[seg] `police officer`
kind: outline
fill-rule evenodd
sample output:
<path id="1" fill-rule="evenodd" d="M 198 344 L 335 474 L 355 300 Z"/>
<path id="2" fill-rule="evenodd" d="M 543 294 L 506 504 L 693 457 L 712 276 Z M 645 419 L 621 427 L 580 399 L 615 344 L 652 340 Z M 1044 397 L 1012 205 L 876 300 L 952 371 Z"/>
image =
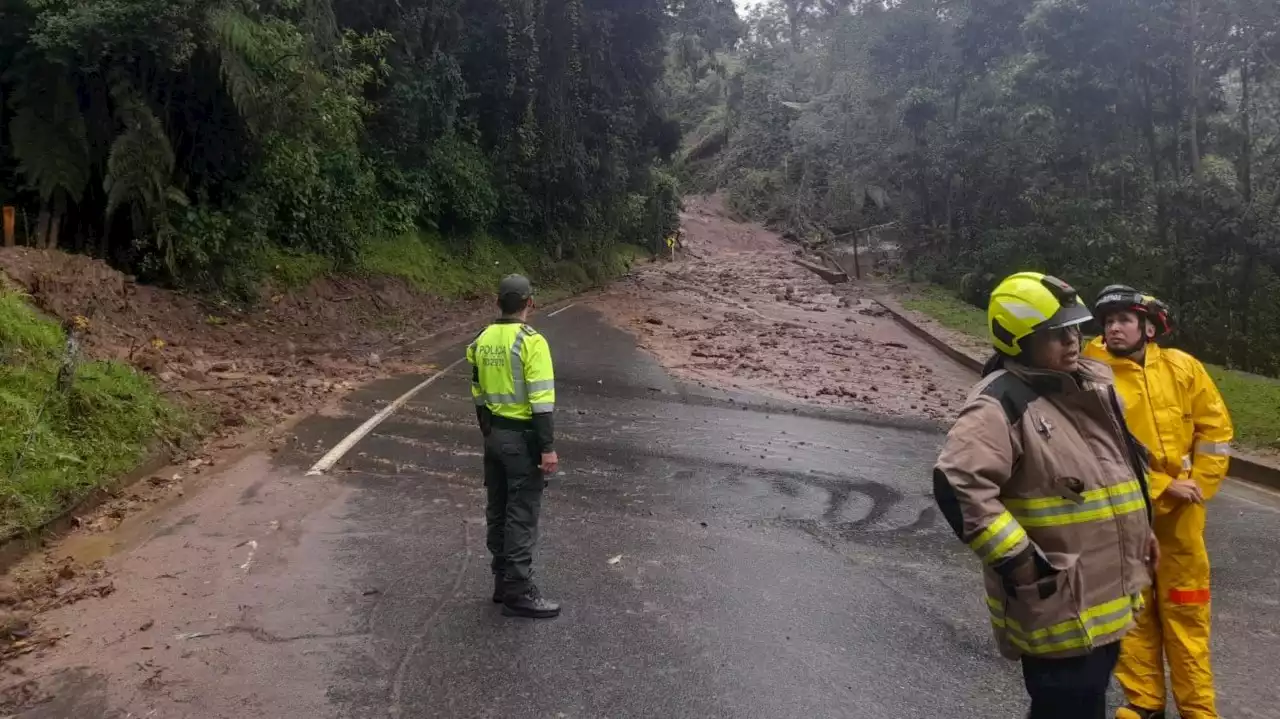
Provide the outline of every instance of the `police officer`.
<path id="1" fill-rule="evenodd" d="M 559 604 L 543 598 L 532 579 L 532 559 L 537 536 L 538 517 L 546 476 L 557 471 L 558 459 L 554 446 L 553 414 L 555 399 L 553 364 L 546 339 L 525 323 L 533 305 L 531 281 L 521 275 L 509 275 L 500 282 L 497 301 L 502 316 L 480 333 L 467 349 L 466 358 L 473 368 L 471 388 L 480 427 L 485 439 L 484 472 L 487 495 L 487 546 L 491 554 L 494 579 L 493 602 L 503 604 L 503 615 L 532 618 L 553 618 L 561 612 Z"/>

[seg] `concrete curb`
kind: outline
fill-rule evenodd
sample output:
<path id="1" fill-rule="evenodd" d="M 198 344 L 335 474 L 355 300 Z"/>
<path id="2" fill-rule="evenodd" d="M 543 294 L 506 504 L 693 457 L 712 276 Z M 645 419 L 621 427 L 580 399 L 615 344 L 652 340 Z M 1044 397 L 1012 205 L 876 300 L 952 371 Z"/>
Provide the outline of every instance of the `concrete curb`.
<path id="1" fill-rule="evenodd" d="M 874 299 L 903 327 L 963 366 L 976 373 L 981 372 L 984 361 L 948 344 L 945 340 L 928 330 L 912 317 L 910 312 L 891 299 L 878 297 Z M 1241 454 L 1237 450 L 1230 459 L 1229 475 L 1234 478 L 1275 490 L 1280 490 L 1280 468 L 1255 457 Z"/>
<path id="2" fill-rule="evenodd" d="M 907 310 L 889 298 L 875 298 L 876 302 L 882 306 L 897 322 L 910 332 L 966 368 L 975 373 L 981 373 L 984 361 L 971 355 L 960 349 L 953 346 L 921 325 L 909 315 Z"/>

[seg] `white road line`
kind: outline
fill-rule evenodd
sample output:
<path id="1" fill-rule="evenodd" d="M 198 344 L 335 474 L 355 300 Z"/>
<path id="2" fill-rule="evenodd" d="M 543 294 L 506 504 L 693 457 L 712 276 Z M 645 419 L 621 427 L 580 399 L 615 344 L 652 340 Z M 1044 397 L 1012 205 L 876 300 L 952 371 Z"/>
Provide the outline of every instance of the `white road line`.
<path id="1" fill-rule="evenodd" d="M 460 364 L 465 361 L 465 357 L 457 360 L 400 396 L 389 405 L 367 420 L 324 455 L 305 475 L 314 476 L 323 474 L 329 470 L 359 442 L 415 395 Z M 576 306 L 576 302 L 547 315 L 548 319 Z"/>
<path id="2" fill-rule="evenodd" d="M 307 476 L 321 475 L 329 470 L 360 441 L 415 395 L 460 364 L 465 361 L 464 357 L 457 360 L 411 389 L 399 397 L 376 414 L 372 416 L 335 446 L 326 454 L 307 472 Z"/>

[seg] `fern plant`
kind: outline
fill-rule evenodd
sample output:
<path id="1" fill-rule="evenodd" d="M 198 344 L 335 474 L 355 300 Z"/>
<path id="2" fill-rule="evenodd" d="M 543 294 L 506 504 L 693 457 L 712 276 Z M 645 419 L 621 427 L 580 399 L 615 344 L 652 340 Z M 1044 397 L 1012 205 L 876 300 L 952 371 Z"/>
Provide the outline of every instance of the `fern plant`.
<path id="1" fill-rule="evenodd" d="M 107 196 L 106 212 L 107 233 L 117 211 L 126 205 L 131 209 L 132 227 L 135 233 L 150 230 L 170 272 L 176 274 L 174 241 L 175 233 L 169 221 L 169 204 L 174 203 L 184 206 L 189 203 L 184 193 L 172 184 L 175 161 L 173 150 L 162 124 L 129 81 L 117 79 L 110 90 L 122 130 L 112 144 L 108 157 L 104 185 Z"/>
<path id="2" fill-rule="evenodd" d="M 52 72 L 28 67 L 19 72 L 17 67 L 10 75 L 16 82 L 10 100 L 13 115 L 10 128 L 12 151 L 26 180 L 46 204 L 51 203 L 60 192 L 73 202 L 79 202 L 88 183 L 90 174 L 89 147 L 85 121 L 72 82 L 65 72 Z"/>
<path id="3" fill-rule="evenodd" d="M 218 59 L 223 85 L 246 126 L 255 134 L 261 134 L 264 111 L 262 84 L 257 68 L 267 65 L 270 57 L 264 50 L 264 43 L 260 35 L 262 27 L 258 22 L 244 13 L 228 5 L 220 5 L 209 10 L 207 18 L 212 48 Z"/>

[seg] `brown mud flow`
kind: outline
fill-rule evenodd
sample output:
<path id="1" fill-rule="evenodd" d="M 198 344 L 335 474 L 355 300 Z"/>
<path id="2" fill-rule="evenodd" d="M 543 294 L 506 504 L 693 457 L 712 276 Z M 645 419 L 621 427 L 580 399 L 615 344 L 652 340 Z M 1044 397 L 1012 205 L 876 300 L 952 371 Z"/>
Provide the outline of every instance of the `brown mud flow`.
<path id="1" fill-rule="evenodd" d="M 832 285 L 794 262 L 798 248 L 763 227 L 731 219 L 718 197 L 688 199 L 682 218 L 685 251 L 673 262 L 656 262 L 641 268 L 608 290 L 592 304 L 637 337 L 641 345 L 677 376 L 718 387 L 734 388 L 822 405 L 847 407 L 893 416 L 946 420 L 954 416 L 973 381 L 972 375 L 899 326 L 872 297 L 883 288 L 871 282 Z"/>

